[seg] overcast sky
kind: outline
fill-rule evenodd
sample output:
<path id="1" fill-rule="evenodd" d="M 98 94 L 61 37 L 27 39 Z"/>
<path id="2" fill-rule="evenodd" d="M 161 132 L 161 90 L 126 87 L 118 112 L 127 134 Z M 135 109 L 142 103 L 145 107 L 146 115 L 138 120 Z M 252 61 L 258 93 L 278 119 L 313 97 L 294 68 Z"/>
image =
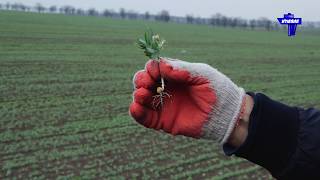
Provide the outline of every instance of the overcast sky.
<path id="1" fill-rule="evenodd" d="M 267 18 L 276 20 L 275 18 L 279 17 L 288 12 L 294 13 L 296 17 L 300 17 L 306 21 L 320 21 L 320 0 L 266 0 L 262 1 L 258 0 L 160 0 L 156 1 L 148 0 L 9 0 L 0 0 L 0 3 L 4 3 L 8 2 L 12 3 L 17 2 L 32 6 L 38 2 L 46 6 L 55 5 L 59 6 L 66 5 L 71 5 L 78 8 L 82 8 L 86 9 L 90 8 L 94 8 L 98 10 L 113 9 L 117 11 L 122 8 L 133 10 L 139 12 L 144 12 L 148 11 L 151 13 L 157 13 L 161 10 L 165 9 L 169 11 L 171 15 L 185 16 L 187 14 L 191 14 L 195 16 L 209 17 L 215 13 L 219 12 L 225 15 L 234 17 L 251 18 L 267 17 Z"/>

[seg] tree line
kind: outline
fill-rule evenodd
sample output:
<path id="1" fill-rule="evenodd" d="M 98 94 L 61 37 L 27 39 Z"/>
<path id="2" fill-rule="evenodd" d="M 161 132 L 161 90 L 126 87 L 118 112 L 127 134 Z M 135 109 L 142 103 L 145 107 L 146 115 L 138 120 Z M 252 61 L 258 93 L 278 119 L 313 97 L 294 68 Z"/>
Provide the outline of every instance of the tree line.
<path id="1" fill-rule="evenodd" d="M 163 10 L 156 14 L 152 14 L 148 12 L 143 13 L 139 13 L 131 10 L 127 10 L 123 8 L 119 9 L 119 11 L 115 11 L 111 9 L 106 9 L 103 11 L 99 11 L 93 8 L 88 9 L 76 8 L 72 6 L 68 5 L 59 7 L 54 5 L 48 7 L 41 5 L 43 4 L 38 3 L 33 6 L 27 6 L 21 3 L 10 3 L 8 2 L 4 4 L 0 4 L 0 9 L 7 10 L 22 11 L 42 13 L 56 13 L 70 15 L 93 16 L 107 17 L 111 18 L 130 19 L 139 19 L 155 21 L 170 22 L 180 23 L 195 24 L 199 24 L 224 27 L 228 27 L 235 28 L 235 27 L 254 30 L 257 29 L 270 31 L 273 30 L 286 29 L 286 26 L 280 26 L 278 22 L 269 20 L 268 18 L 262 17 L 258 19 L 251 19 L 249 20 L 241 18 L 235 17 L 230 17 L 217 13 L 213 15 L 209 18 L 196 17 L 189 14 L 184 17 L 176 16 L 171 16 L 167 10 Z M 309 28 L 314 28 L 319 27 L 319 23 L 312 22 L 308 22 L 303 25 Z"/>

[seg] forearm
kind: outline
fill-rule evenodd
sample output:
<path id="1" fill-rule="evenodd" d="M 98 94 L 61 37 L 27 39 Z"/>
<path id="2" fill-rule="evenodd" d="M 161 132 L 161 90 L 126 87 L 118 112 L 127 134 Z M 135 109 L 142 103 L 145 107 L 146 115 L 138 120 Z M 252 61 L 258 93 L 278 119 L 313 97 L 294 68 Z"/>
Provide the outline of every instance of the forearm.
<path id="1" fill-rule="evenodd" d="M 247 134 L 245 140 L 241 139 L 242 144 L 233 143 L 231 139 L 228 143 L 224 144 L 223 148 L 226 155 L 230 155 L 235 154 L 235 155 L 246 159 L 268 169 L 275 177 L 280 174 L 285 167 L 288 160 L 296 147 L 297 141 L 297 136 L 299 124 L 298 113 L 297 108 L 288 106 L 273 100 L 260 93 L 255 94 L 251 94 L 254 98 L 254 105 L 250 114 L 249 121 L 247 124 Z M 246 133 L 242 133 L 243 138 Z M 238 133 L 236 129 L 234 133 Z"/>
<path id="2" fill-rule="evenodd" d="M 249 95 L 246 94 L 245 101 L 245 105 L 244 112 L 240 118 L 237 125 L 236 126 L 233 131 L 228 140 L 228 144 L 237 148 L 238 147 L 242 144 L 243 144 L 246 138 L 247 138 L 249 121 L 250 119 L 250 115 L 252 111 L 254 104 L 253 98 Z"/>

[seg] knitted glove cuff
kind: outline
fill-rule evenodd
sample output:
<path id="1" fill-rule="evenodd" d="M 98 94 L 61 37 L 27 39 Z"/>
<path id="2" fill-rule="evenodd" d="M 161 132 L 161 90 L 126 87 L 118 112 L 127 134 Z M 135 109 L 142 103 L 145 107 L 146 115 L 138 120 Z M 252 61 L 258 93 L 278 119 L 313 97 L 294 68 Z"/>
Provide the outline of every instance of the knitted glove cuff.
<path id="1" fill-rule="evenodd" d="M 229 87 L 224 90 L 220 91 L 216 91 L 217 93 L 217 100 L 216 104 L 212 108 L 212 112 L 210 113 L 208 121 L 204 124 L 202 132 L 202 138 L 208 139 L 212 139 L 218 141 L 222 145 L 226 143 L 236 125 L 237 121 L 239 117 L 245 94 L 245 92 L 242 88 L 234 87 Z"/>

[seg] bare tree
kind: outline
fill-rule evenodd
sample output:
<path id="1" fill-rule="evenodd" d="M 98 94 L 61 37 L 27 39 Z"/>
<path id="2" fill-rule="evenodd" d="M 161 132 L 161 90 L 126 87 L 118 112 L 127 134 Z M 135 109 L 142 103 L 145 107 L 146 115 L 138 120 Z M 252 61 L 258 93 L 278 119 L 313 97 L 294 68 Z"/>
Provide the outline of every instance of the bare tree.
<path id="1" fill-rule="evenodd" d="M 219 13 L 216 13 L 216 14 L 212 16 L 210 20 L 210 24 L 214 26 L 221 26 L 222 24 L 222 19 L 223 15 Z"/>
<path id="2" fill-rule="evenodd" d="M 233 28 L 235 28 L 237 26 L 239 26 L 238 22 L 239 24 L 239 19 L 237 18 L 229 18 L 230 20 L 230 24 L 229 25 Z"/>
<path id="3" fill-rule="evenodd" d="M 9 10 L 21 11 L 25 11 L 27 8 L 28 7 L 20 3 L 14 3 L 12 4 L 8 3 L 4 5 L 0 4 L 0 9 L 5 8 L 8 10 L 11 9 Z"/>
<path id="4" fill-rule="evenodd" d="M 133 11 L 128 11 L 127 13 L 127 17 L 130 19 L 137 19 L 138 17 L 138 13 L 137 13 Z"/>
<path id="5" fill-rule="evenodd" d="M 120 16 L 122 19 L 126 18 L 127 14 L 126 16 L 126 12 L 124 8 L 120 8 L 119 14 L 120 12 Z"/>
<path id="6" fill-rule="evenodd" d="M 18 7 L 19 9 L 19 4 L 15 3 L 13 4 L 11 4 L 11 10 L 19 10 Z"/>
<path id="7" fill-rule="evenodd" d="M 28 7 L 22 4 L 19 4 L 19 9 L 22 11 L 27 11 L 27 9 Z"/>
<path id="8" fill-rule="evenodd" d="M 51 13 L 55 13 L 57 10 L 57 6 L 51 6 L 50 5 L 49 10 Z"/>
<path id="9" fill-rule="evenodd" d="M 64 8 L 62 7 L 59 8 L 59 13 L 62 14 L 64 13 Z"/>
<path id="10" fill-rule="evenodd" d="M 240 27 L 245 29 L 250 28 L 251 30 L 258 29 L 264 29 L 268 31 L 282 29 L 286 29 L 286 26 L 281 26 L 276 22 L 268 19 L 264 17 L 257 19 L 245 20 L 247 19 L 228 17 L 223 15 L 219 13 L 214 14 L 211 18 L 207 18 L 195 17 L 189 14 L 184 17 L 172 16 L 172 18 L 167 10 L 163 10 L 156 15 L 150 14 L 148 11 L 143 14 L 140 14 L 134 11 L 126 10 L 123 8 L 121 8 L 118 13 L 110 9 L 105 9 L 101 15 L 107 17 L 118 17 L 131 19 L 135 19 L 139 18 L 148 20 L 150 19 L 167 22 L 171 21 L 178 23 L 201 24 L 213 25 L 214 26 L 233 27 L 231 28 Z M 30 9 L 38 12 L 39 13 L 48 12 L 55 13 L 57 12 L 65 14 L 73 14 L 82 15 L 99 16 L 100 12 L 92 8 L 87 10 L 77 9 L 71 6 L 63 6 L 59 8 L 56 6 L 50 6 L 48 9 L 39 3 L 38 3 L 33 7 L 26 6 L 20 3 L 11 3 L 7 2 L 6 4 L 0 3 L 0 9 L 12 10 L 21 11 L 30 11 Z M 304 27 L 309 28 L 320 28 L 320 23 L 318 24 L 311 22 L 310 23 L 306 22 Z"/>
<path id="11" fill-rule="evenodd" d="M 170 15 L 168 11 L 166 10 L 162 10 L 158 15 L 156 18 L 156 19 L 161 21 L 168 22 L 170 19 Z"/>
<path id="12" fill-rule="evenodd" d="M 193 24 L 195 19 L 194 19 L 193 15 L 186 15 L 186 19 L 187 23 L 192 24 Z"/>
<path id="13" fill-rule="evenodd" d="M 7 2 L 5 5 L 6 9 L 9 10 L 11 6 L 11 4 Z"/>
<path id="14" fill-rule="evenodd" d="M 34 8 L 37 9 L 35 10 L 39 12 L 37 13 L 41 13 L 45 11 L 47 9 L 43 6 L 41 5 L 43 4 L 37 3 Z"/>
<path id="15" fill-rule="evenodd" d="M 257 24 L 256 20 L 254 19 L 253 19 L 249 21 L 249 25 L 252 31 L 253 30 L 254 30 Z"/>
<path id="16" fill-rule="evenodd" d="M 72 15 L 76 13 L 76 9 L 72 6 L 66 5 L 68 6 L 64 6 L 59 9 L 61 9 L 60 12 L 62 11 L 62 13 Z"/>
<path id="17" fill-rule="evenodd" d="M 272 22 L 268 19 L 266 19 L 265 22 L 265 27 L 267 31 L 273 30 L 272 29 Z"/>
<path id="18" fill-rule="evenodd" d="M 113 13 L 112 10 L 105 9 L 103 12 L 103 16 L 108 17 L 112 17 Z"/>
<path id="19" fill-rule="evenodd" d="M 224 28 L 225 27 L 228 25 L 228 18 L 226 16 L 222 16 L 221 19 L 221 24 Z"/>
<path id="20" fill-rule="evenodd" d="M 278 31 L 279 30 L 279 26 L 278 22 L 272 22 L 272 26 L 273 30 L 274 30 Z"/>
<path id="21" fill-rule="evenodd" d="M 268 31 L 272 30 L 271 29 L 271 26 L 272 22 L 268 19 L 264 17 L 262 17 L 257 20 L 257 25 L 261 28 L 263 28 L 267 30 Z"/>
<path id="22" fill-rule="evenodd" d="M 25 6 L 25 11 L 30 11 L 32 8 L 28 6 Z"/>
<path id="23" fill-rule="evenodd" d="M 304 22 L 303 26 L 309 29 L 313 29 L 316 28 L 316 23 L 312 22 Z"/>
<path id="24" fill-rule="evenodd" d="M 76 13 L 76 9 L 74 7 L 70 6 L 70 14 L 72 14 L 72 15 Z"/>
<path id="25" fill-rule="evenodd" d="M 193 24 L 205 24 L 209 25 L 210 23 L 209 24 L 209 19 L 198 17 L 195 18 L 194 16 L 193 20 Z"/>
<path id="26" fill-rule="evenodd" d="M 87 12 L 89 16 L 98 16 L 99 14 L 99 12 L 93 8 L 90 9 L 89 8 Z"/>
<path id="27" fill-rule="evenodd" d="M 248 21 L 245 19 L 241 19 L 240 17 L 239 22 L 239 24 L 237 24 L 241 27 L 246 29 L 248 26 Z"/>
<path id="28" fill-rule="evenodd" d="M 147 10 L 147 12 L 145 12 L 144 17 L 144 19 L 149 20 L 150 18 L 150 14 Z"/>
<path id="29" fill-rule="evenodd" d="M 63 6 L 59 8 L 59 12 L 63 14 L 68 14 L 68 8 L 65 6 Z"/>
<path id="30" fill-rule="evenodd" d="M 83 9 L 79 8 L 77 9 L 76 10 L 76 14 L 79 15 L 85 15 L 85 11 Z"/>

